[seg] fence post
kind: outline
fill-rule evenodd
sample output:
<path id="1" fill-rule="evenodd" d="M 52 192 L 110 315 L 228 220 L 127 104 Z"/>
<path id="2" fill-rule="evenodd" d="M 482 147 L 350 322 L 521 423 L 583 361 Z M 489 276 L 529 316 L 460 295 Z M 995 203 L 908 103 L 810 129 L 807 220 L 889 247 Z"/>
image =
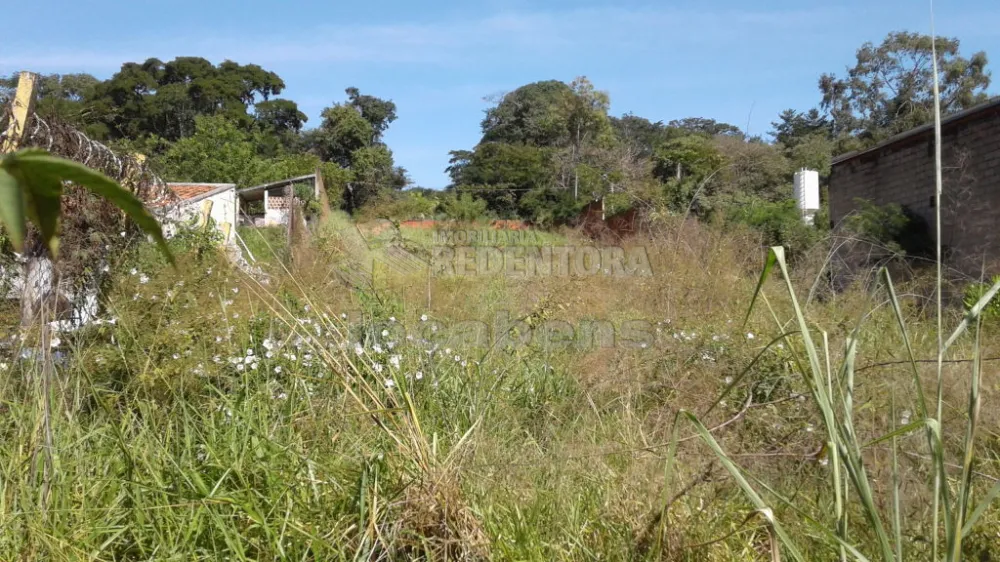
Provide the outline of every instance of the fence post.
<path id="1" fill-rule="evenodd" d="M 2 145 L 0 145 L 0 153 L 10 153 L 17 150 L 27 127 L 28 121 L 34 110 L 38 77 L 30 72 L 24 71 L 19 74 L 18 86 L 12 101 L 11 117 L 6 130 Z"/>

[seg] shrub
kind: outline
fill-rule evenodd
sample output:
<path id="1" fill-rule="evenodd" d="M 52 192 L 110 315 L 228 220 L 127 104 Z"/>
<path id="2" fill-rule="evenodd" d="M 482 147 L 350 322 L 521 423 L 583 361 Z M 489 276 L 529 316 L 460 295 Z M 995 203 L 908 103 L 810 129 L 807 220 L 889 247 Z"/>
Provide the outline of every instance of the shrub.
<path id="1" fill-rule="evenodd" d="M 442 204 L 442 209 L 448 218 L 460 221 L 472 221 L 486 217 L 487 201 L 477 198 L 469 194 L 462 194 L 457 196 L 453 195 L 445 198 Z"/>
<path id="2" fill-rule="evenodd" d="M 547 227 L 568 222 L 579 214 L 583 206 L 580 201 L 585 202 L 590 198 L 580 200 L 574 199 L 573 194 L 567 190 L 558 190 L 547 188 L 542 188 L 527 192 L 520 201 L 521 215 L 528 219 L 533 223 L 543 227 Z"/>
<path id="3" fill-rule="evenodd" d="M 767 246 L 784 246 L 792 258 L 799 255 L 818 242 L 822 236 L 822 232 L 815 226 L 806 224 L 794 200 L 788 200 L 773 202 L 752 198 L 729 207 L 728 216 L 729 221 L 748 225 L 761 233 Z"/>
<path id="4" fill-rule="evenodd" d="M 387 219 L 397 221 L 431 218 L 435 215 L 440 204 L 438 199 L 426 196 L 418 192 L 385 192 L 359 210 L 358 220 Z"/>
<path id="5" fill-rule="evenodd" d="M 964 292 L 964 297 L 963 301 L 967 312 L 983 297 L 993 284 L 1000 282 L 1000 275 L 994 275 L 988 283 L 973 283 L 968 285 Z M 982 310 L 982 318 L 986 321 L 994 322 L 1000 319 L 1000 299 L 995 298 Z"/>
<path id="6" fill-rule="evenodd" d="M 933 248 L 933 241 L 926 221 L 906 207 L 894 204 L 880 206 L 863 199 L 856 199 L 857 211 L 844 219 L 843 227 L 846 232 L 863 240 L 878 244 L 895 253 L 918 256 L 929 256 Z"/>

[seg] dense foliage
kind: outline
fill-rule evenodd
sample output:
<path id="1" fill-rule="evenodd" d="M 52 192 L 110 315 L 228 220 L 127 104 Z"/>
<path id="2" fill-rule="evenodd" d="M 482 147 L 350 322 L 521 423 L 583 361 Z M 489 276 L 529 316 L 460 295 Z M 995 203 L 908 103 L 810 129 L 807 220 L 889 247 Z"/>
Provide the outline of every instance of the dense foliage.
<path id="1" fill-rule="evenodd" d="M 71 124 L 94 139 L 127 151 L 146 154 L 154 168 L 171 181 L 231 182 L 247 186 L 322 170 L 331 201 L 357 209 L 381 190 L 398 190 L 409 183 L 405 170 L 395 165 L 391 152 L 382 141 L 382 135 L 397 115 L 393 102 L 362 93 L 355 87 L 346 88 L 347 100 L 322 111 L 323 122 L 316 129 L 303 130 L 307 117 L 294 101 L 277 97 L 286 86 L 280 76 L 255 64 L 242 65 L 228 60 L 216 65 L 199 57 L 180 57 L 167 63 L 153 58 L 141 63 L 126 62 L 111 78 L 102 81 L 85 74 L 52 75 L 41 77 L 37 112 L 43 117 Z M 0 79 L 0 103 L 8 99 L 17 83 L 17 75 Z"/>
<path id="2" fill-rule="evenodd" d="M 894 32 L 877 45 L 867 42 L 857 51 L 856 62 L 842 78 L 828 72 L 819 78 L 818 106 L 804 110 L 788 109 L 778 116 L 768 140 L 748 136 L 739 127 L 705 117 L 690 117 L 663 122 L 632 114 L 610 115 L 610 96 L 582 76 L 570 82 L 545 80 L 520 86 L 499 98 L 480 121 L 482 136 L 477 146 L 451 151 L 447 193 L 422 194 L 420 200 L 407 201 L 417 193 L 401 191 L 411 183 L 382 138 L 397 116 L 395 103 L 346 87 L 346 99 L 324 109 L 317 127 L 305 130 L 307 119 L 294 101 L 278 97 L 286 86 L 278 75 L 257 65 L 225 61 L 217 65 L 198 57 L 126 63 L 107 81 L 84 74 L 43 76 L 38 113 L 74 124 L 96 139 L 150 155 L 155 166 L 169 179 L 257 184 L 322 169 L 330 200 L 352 212 L 388 218 L 466 216 L 473 211 L 494 217 L 527 219 L 543 226 L 571 222 L 588 202 L 607 196 L 617 201 L 616 208 L 641 203 L 643 208 L 707 219 L 717 216 L 761 227 L 766 243 L 779 243 L 788 237 L 775 233 L 799 230 L 789 203 L 793 172 L 802 168 L 818 170 L 825 184 L 834 154 L 865 147 L 931 119 L 931 38 L 917 33 Z M 944 112 L 957 112 L 984 101 L 990 80 L 985 53 L 962 57 L 957 39 L 939 37 L 937 44 Z M 17 79 L 0 79 L 0 100 L 8 96 Z"/>

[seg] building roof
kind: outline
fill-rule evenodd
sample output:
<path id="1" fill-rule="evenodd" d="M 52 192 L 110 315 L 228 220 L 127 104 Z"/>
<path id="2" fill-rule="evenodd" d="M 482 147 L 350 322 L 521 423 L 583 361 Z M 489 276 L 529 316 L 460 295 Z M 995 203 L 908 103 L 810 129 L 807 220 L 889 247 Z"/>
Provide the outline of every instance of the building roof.
<path id="1" fill-rule="evenodd" d="M 899 144 L 934 131 L 934 123 L 932 122 L 896 135 L 870 148 L 850 152 L 833 158 L 832 164 L 837 165 L 854 159 L 863 155 L 879 151 L 889 146 Z M 962 122 L 973 121 L 987 113 L 1000 111 L 1000 95 L 987 102 L 942 118 L 942 128 L 951 125 L 956 125 Z"/>
<path id="2" fill-rule="evenodd" d="M 264 192 L 274 188 L 281 187 L 308 180 L 316 181 L 316 173 L 285 179 L 256 186 L 248 187 L 240 189 L 237 192 L 242 199 L 247 200 L 259 200 L 264 198 Z"/>
<path id="3" fill-rule="evenodd" d="M 167 185 L 174 194 L 184 203 L 194 202 L 231 189 L 235 189 L 236 185 L 231 183 L 178 183 L 167 183 Z"/>

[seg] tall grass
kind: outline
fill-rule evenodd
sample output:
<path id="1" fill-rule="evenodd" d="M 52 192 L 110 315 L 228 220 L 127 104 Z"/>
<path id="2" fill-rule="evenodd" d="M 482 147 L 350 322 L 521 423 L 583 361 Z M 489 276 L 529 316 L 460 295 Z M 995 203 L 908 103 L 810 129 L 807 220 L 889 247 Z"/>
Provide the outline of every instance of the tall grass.
<path id="1" fill-rule="evenodd" d="M 794 560 L 807 560 L 798 542 L 775 517 L 773 502 L 778 502 L 807 521 L 810 528 L 836 548 L 840 559 L 899 561 L 907 560 L 902 531 L 907 522 L 900 504 L 899 439 L 917 431 L 925 436 L 932 505 L 929 525 L 925 525 L 931 560 L 959 561 L 963 556 L 963 543 L 993 500 L 1000 494 L 1000 481 L 993 485 L 973 509 L 975 444 L 980 422 L 982 373 L 981 354 L 981 315 L 1000 289 L 1000 281 L 985 291 L 947 338 L 944 325 L 941 231 L 942 160 L 941 155 L 941 121 L 936 44 L 933 53 L 935 114 L 936 306 L 936 394 L 928 405 L 899 297 L 887 270 L 880 270 L 886 298 L 882 304 L 892 308 L 901 337 L 901 348 L 897 352 L 910 366 L 918 416 L 914 421 L 896 427 L 895 388 L 890 403 L 891 431 L 866 439 L 860 437 L 854 421 L 859 414 L 855 402 L 857 349 L 867 314 L 859 320 L 846 341 L 843 353 L 836 361 L 826 332 L 808 320 L 798 301 L 782 247 L 771 247 L 749 309 L 761 298 L 775 323 L 781 340 L 791 350 L 797 373 L 802 377 L 826 434 L 823 450 L 830 468 L 828 486 L 834 500 L 833 519 L 821 513 L 807 514 L 797 506 L 796 499 L 782 496 L 762 481 L 752 482 L 694 414 L 681 410 L 674 422 L 674 439 L 666 464 L 666 481 L 670 483 L 674 471 L 677 437 L 681 421 L 690 422 L 765 520 L 775 539 L 769 544 L 772 560 L 780 560 L 782 551 Z M 964 437 L 959 447 L 949 447 L 944 417 L 944 364 L 949 351 L 972 328 L 973 334 L 971 370 L 967 378 L 968 393 Z M 877 493 L 878 484 L 869 469 L 875 445 L 889 442 L 891 451 L 891 499 L 887 510 Z M 791 319 L 783 319 L 768 302 L 763 290 L 776 264 L 785 282 L 785 293 L 791 305 Z M 959 477 L 949 476 L 947 458 L 952 452 L 958 457 Z M 856 534 L 860 526 L 872 540 L 872 545 L 863 547 Z M 862 521 L 853 521 L 849 516 L 851 503 L 856 503 Z M 726 390 L 736 387 L 746 375 L 745 370 Z"/>

